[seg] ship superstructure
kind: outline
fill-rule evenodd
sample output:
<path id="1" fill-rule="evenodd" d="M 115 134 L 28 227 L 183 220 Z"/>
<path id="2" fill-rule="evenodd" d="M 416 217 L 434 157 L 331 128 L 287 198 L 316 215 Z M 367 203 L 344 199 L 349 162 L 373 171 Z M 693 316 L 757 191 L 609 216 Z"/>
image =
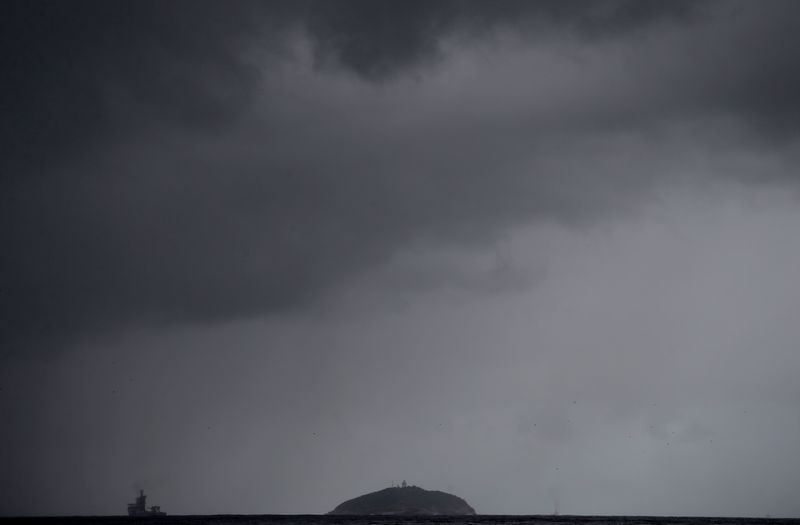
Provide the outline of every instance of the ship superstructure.
<path id="1" fill-rule="evenodd" d="M 146 503 L 146 496 L 141 489 L 139 495 L 134 503 L 129 503 L 127 506 L 129 516 L 134 517 L 161 516 L 167 515 L 166 513 L 160 510 L 160 506 L 152 506 L 147 510 Z"/>

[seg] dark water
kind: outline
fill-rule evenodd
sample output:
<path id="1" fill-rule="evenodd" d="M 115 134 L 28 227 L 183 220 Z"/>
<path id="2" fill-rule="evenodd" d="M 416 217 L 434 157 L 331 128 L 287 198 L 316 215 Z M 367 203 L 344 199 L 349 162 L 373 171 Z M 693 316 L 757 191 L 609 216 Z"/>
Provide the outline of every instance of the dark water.
<path id="1" fill-rule="evenodd" d="M 218 516 L 170 516 L 150 518 L 130 518 L 126 516 L 14 518 L 0 519 L 0 523 L 41 524 L 83 524 L 106 525 L 137 524 L 180 525 L 396 525 L 688 525 L 692 524 L 711 525 L 800 525 L 800 519 L 742 518 L 607 516 L 458 516 L 416 517 L 348 516 L 302 515 L 220 515 Z"/>

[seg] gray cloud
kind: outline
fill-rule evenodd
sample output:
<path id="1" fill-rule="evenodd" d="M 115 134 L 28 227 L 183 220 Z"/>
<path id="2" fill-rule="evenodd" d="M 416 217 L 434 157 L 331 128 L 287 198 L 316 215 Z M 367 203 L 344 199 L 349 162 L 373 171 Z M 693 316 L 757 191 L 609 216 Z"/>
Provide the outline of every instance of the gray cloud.
<path id="1" fill-rule="evenodd" d="M 218 2 L 144 2 L 128 5 L 115 5 L 87 0 L 66 4 L 58 2 L 9 2 L 3 6 L 3 70 L 9 81 L 4 86 L 0 101 L 5 117 L 2 130 L 4 162 L 18 161 L 11 165 L 17 170 L 74 155 L 99 140 L 139 133 L 143 125 L 159 121 L 179 121 L 189 125 L 210 124 L 230 117 L 231 112 L 246 105 L 248 93 L 254 82 L 253 74 L 238 57 L 240 42 L 266 21 L 254 17 L 251 3 L 237 2 L 224 7 Z"/>
<path id="2" fill-rule="evenodd" d="M 622 174 L 589 176 L 545 150 L 552 147 L 571 149 L 603 131 L 625 133 L 689 115 L 705 103 L 707 115 L 755 116 L 759 125 L 775 121 L 774 129 L 792 129 L 791 108 L 775 111 L 778 99 L 763 89 L 789 59 L 783 25 L 793 7 L 756 17 L 753 30 L 767 41 L 764 52 L 722 70 L 734 78 L 709 76 L 707 63 L 718 58 L 732 37 L 748 29 L 748 19 L 707 16 L 707 4 L 628 2 L 401 3 L 282 4 L 224 4 L 140 3 L 120 9 L 85 1 L 77 4 L 9 3 L 6 21 L 21 31 L 4 31 L 12 83 L 3 90 L 5 121 L 2 237 L 10 255 L 3 260 L 2 313 L 7 349 L 28 347 L 32 338 L 64 344 L 82 332 L 140 323 L 227 319 L 300 307 L 343 279 L 385 258 L 403 244 L 426 236 L 460 241 L 491 237 L 501 227 L 532 215 L 574 221 L 624 203 L 647 182 Z M 504 28 L 522 35 L 523 47 L 497 62 L 493 79 L 482 78 L 475 64 L 451 66 L 439 44 L 450 35 L 471 36 L 448 54 L 471 56 L 474 39 Z M 294 65 L 293 39 L 303 27 L 311 37 L 312 62 L 325 57 L 367 79 L 383 79 L 380 85 Z M 666 56 L 663 73 L 647 60 L 665 54 L 659 46 L 685 46 L 710 39 L 710 51 L 698 61 Z M 674 23 L 653 27 L 654 39 L 631 57 L 623 48 L 642 38 L 641 30 L 666 17 Z M 418 84 L 399 74 L 437 57 L 440 63 Z M 555 28 L 567 28 L 580 38 L 560 43 Z M 769 69 L 757 86 L 750 79 L 754 66 Z M 551 36 L 533 39 L 535 55 L 526 55 L 530 32 Z M 696 11 L 706 13 L 685 28 L 678 23 Z M 683 67 L 687 71 L 673 87 L 667 78 Z M 564 62 L 561 53 L 574 53 L 585 64 Z M 619 157 L 600 170 L 614 170 Z M 458 86 L 460 74 L 473 85 Z M 775 58 L 762 65 L 761 55 Z"/>
<path id="3" fill-rule="evenodd" d="M 519 268 L 547 267 L 534 289 L 511 294 L 429 288 L 402 292 L 409 306 L 393 308 L 395 279 L 427 260 L 447 258 L 437 245 L 419 249 L 415 261 L 401 261 L 347 287 L 326 313 L 95 337 L 42 366 L 30 360 L 2 369 L 2 411 L 25 406 L 28 417 L 16 414 L 0 456 L 15 475 L 4 477 L 4 512 L 118 513 L 137 481 L 171 512 L 323 512 L 345 498 L 404 477 L 424 486 L 453 490 L 485 513 L 547 513 L 552 511 L 551 488 L 560 494 L 563 513 L 597 514 L 797 515 L 797 503 L 791 490 L 798 475 L 796 322 L 797 286 L 792 278 L 800 250 L 793 234 L 800 219 L 791 196 L 724 183 L 706 192 L 669 192 L 636 218 L 611 221 L 612 227 L 577 231 L 560 225 L 534 225 L 518 229 L 503 241 L 508 259 Z M 494 254 L 482 246 L 462 251 L 463 269 Z"/>
<path id="4" fill-rule="evenodd" d="M 528 2 L 516 0 L 502 0 L 498 2 L 483 2 L 448 0 L 434 2 L 416 1 L 395 1 L 376 3 L 363 0 L 336 4 L 322 2 L 311 4 L 306 25 L 316 44 L 318 56 L 322 59 L 330 57 L 337 63 L 368 78 L 379 79 L 441 58 L 440 41 L 454 35 L 485 36 L 497 28 L 510 27 L 533 37 L 538 33 L 546 34 L 556 28 L 573 31 L 584 37 L 593 38 L 617 35 L 642 28 L 664 19 L 685 21 L 696 14 L 696 2 L 636 2 L 624 0 L 601 3 L 581 0 Z"/>
<path id="5" fill-rule="evenodd" d="M 244 109 L 259 79 L 251 65 L 241 58 L 245 49 L 257 45 L 260 50 L 274 46 L 294 27 L 304 27 L 313 40 L 319 57 L 330 57 L 340 65 L 371 79 L 381 77 L 428 60 L 437 51 L 439 39 L 467 24 L 481 30 L 522 18 L 542 19 L 544 26 L 556 23 L 580 28 L 588 33 L 618 32 L 645 24 L 664 15 L 685 15 L 691 11 L 687 2 L 668 3 L 617 1 L 599 5 L 592 2 L 499 2 L 491 5 L 478 2 L 339 2 L 221 2 L 213 0 L 194 2 L 144 2 L 123 6 L 88 0 L 66 4 L 42 0 L 34 2 L 11 1 L 4 5 L 3 48 L 5 52 L 1 66 L 10 81 L 4 87 L 0 107 L 6 116 L 2 132 L 5 162 L 13 159 L 24 165 L 41 163 L 41 149 L 60 156 L 108 133 L 130 133 L 144 125 L 180 122 L 188 126 L 212 126 Z"/>

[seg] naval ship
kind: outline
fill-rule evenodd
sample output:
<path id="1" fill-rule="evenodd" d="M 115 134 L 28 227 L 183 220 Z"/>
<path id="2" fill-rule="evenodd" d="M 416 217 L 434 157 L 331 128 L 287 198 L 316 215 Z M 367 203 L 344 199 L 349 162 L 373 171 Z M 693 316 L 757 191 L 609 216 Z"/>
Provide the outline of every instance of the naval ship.
<path id="1" fill-rule="evenodd" d="M 140 494 L 136 499 L 135 503 L 130 503 L 127 505 L 128 515 L 134 517 L 166 516 L 166 513 L 160 510 L 160 506 L 151 506 L 149 510 L 146 507 L 146 496 L 142 490 L 140 490 Z"/>

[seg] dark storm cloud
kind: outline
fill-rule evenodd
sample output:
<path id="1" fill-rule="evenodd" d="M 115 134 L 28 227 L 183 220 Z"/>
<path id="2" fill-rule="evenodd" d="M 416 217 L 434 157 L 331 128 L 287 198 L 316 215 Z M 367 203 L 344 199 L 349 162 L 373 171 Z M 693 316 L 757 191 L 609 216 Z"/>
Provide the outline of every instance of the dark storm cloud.
<path id="1" fill-rule="evenodd" d="M 712 58 L 712 54 L 706 54 L 702 64 L 704 72 L 701 77 L 706 87 L 704 101 L 711 107 L 718 106 L 727 111 L 742 114 L 749 118 L 759 132 L 764 133 L 768 139 L 793 139 L 800 131 L 800 99 L 797 95 L 800 90 L 800 70 L 796 67 L 800 62 L 799 40 L 796 28 L 800 18 L 800 6 L 795 2 L 777 2 L 762 6 L 763 12 L 753 17 L 757 22 L 752 28 L 742 30 L 740 34 L 728 34 L 724 42 L 728 51 L 736 49 L 741 51 L 726 57 L 720 48 L 716 50 L 720 58 Z"/>
<path id="2" fill-rule="evenodd" d="M 707 20 L 712 22 L 707 28 L 690 35 L 678 35 L 671 41 L 674 45 L 653 54 L 649 59 L 638 64 L 643 93 L 658 94 L 649 109 L 670 117 L 732 116 L 741 119 L 768 143 L 795 138 L 800 130 L 800 100 L 796 95 L 800 87 L 800 75 L 796 66 L 800 61 L 796 26 L 800 18 L 800 6 L 795 2 L 780 1 L 763 3 L 758 6 L 736 2 L 717 2 Z"/>
<path id="3" fill-rule="evenodd" d="M 695 14 L 697 2 L 684 1 L 670 2 L 624 0 L 608 2 L 594 2 L 590 0 L 557 1 L 551 0 L 532 2 L 521 0 L 504 0 L 493 2 L 446 0 L 432 2 L 423 0 L 372 2 L 368 0 L 357 0 L 349 2 L 319 2 L 310 4 L 307 19 L 307 27 L 317 43 L 320 58 L 331 57 L 339 64 L 369 78 L 380 79 L 405 69 L 440 58 L 439 40 L 455 32 L 479 35 L 501 26 L 509 26 L 535 37 L 537 33 L 545 33 L 557 27 L 573 30 L 585 37 L 601 37 L 637 29 L 663 19 L 686 19 Z"/>
<path id="4" fill-rule="evenodd" d="M 289 27 L 305 27 L 314 40 L 319 58 L 327 58 L 368 78 L 380 78 L 434 58 L 441 38 L 459 29 L 483 31 L 498 25 L 539 21 L 545 26 L 555 24 L 576 28 L 586 34 L 603 34 L 629 30 L 664 17 L 687 16 L 692 2 L 616 1 L 601 3 L 582 0 L 529 2 L 515 0 L 496 2 L 422 1 L 268 2 L 221 2 L 216 0 L 119 3 L 85 0 L 69 3 L 40 0 L 33 2 L 12 1 L 4 4 L 0 40 L 3 56 L 0 64 L 5 78 L 0 103 L 4 118 L 2 130 L 4 163 L 12 159 L 39 163 L 43 147 L 55 157 L 106 132 L 128 132 L 141 125 L 142 113 L 156 112 L 156 118 L 191 125 L 213 125 L 234 115 L 248 104 L 248 96 L 258 81 L 256 69 L 242 59 L 241 50 L 257 36 L 260 48 L 276 42 Z"/>
<path id="5" fill-rule="evenodd" d="M 291 27 L 306 27 L 319 55 L 368 78 L 380 78 L 434 57 L 438 39 L 462 25 L 487 27 L 525 15 L 541 17 L 547 21 L 613 30 L 646 22 L 666 12 L 684 12 L 681 2 L 664 9 L 649 3 L 565 3 L 373 2 L 322 2 L 290 3 L 152 2 L 118 3 L 83 1 L 79 2 L 10 2 L 3 5 L 2 37 L 4 82 L 0 103 L 2 113 L 4 281 L 0 297 L 5 338 L 22 341 L 35 334 L 56 335 L 139 317 L 196 319 L 221 318 L 265 309 L 274 311 L 300 302 L 351 268 L 387 251 L 381 236 L 407 237 L 402 217 L 405 207 L 426 196 L 410 188 L 385 224 L 372 230 L 366 226 L 374 209 L 391 207 L 397 189 L 367 183 L 368 202 L 353 199 L 357 184 L 346 171 L 368 171 L 383 162 L 376 158 L 339 168 L 301 159 L 216 159 L 174 151 L 193 148 L 191 133 L 231 132 L 230 124 L 247 109 L 263 72 L 245 60 L 247 49 L 270 50 Z M 159 128 L 187 133 L 174 144 L 124 148 Z M 285 129 L 272 126 L 271 133 L 284 133 L 296 124 L 287 121 Z M 336 183 L 322 175 L 325 171 L 341 172 Z M 270 254 L 257 248 L 267 238 Z"/>
<path id="6" fill-rule="evenodd" d="M 674 69 L 661 60 L 641 65 L 646 72 L 642 82 L 652 91 L 654 108 L 642 108 L 643 113 L 654 111 L 673 116 L 717 113 L 741 115 L 770 138 L 792 136 L 800 129 L 800 104 L 796 95 L 800 88 L 800 78 L 796 65 L 800 59 L 795 28 L 800 18 L 800 7 L 789 1 L 770 2 L 757 8 L 734 2 L 680 1 L 672 2 L 646 1 L 537 1 L 511 0 L 491 2 L 449 0 L 436 2 L 417 1 L 379 2 L 362 1 L 312 4 L 300 17 L 316 44 L 316 54 L 321 63 L 331 63 L 350 70 L 367 79 L 382 81 L 435 64 L 442 59 L 441 40 L 448 37 L 472 38 L 487 37 L 495 30 L 511 30 L 534 42 L 557 33 L 596 42 L 622 35 L 639 34 L 659 24 L 668 23 L 675 27 L 699 25 L 715 20 L 732 25 L 722 34 L 702 35 L 675 52 Z M 659 84 L 648 85 L 655 78 Z"/>
<path id="7" fill-rule="evenodd" d="M 531 150 L 530 130 L 482 126 L 480 117 L 440 114 L 432 102 L 432 121 L 394 131 L 390 124 L 416 103 L 380 91 L 446 59 L 440 43 L 450 37 L 468 42 L 498 30 L 512 30 L 530 42 L 561 35 L 591 43 L 620 41 L 670 20 L 673 32 L 714 19 L 707 4 L 630 1 L 606 2 L 401 2 L 134 2 L 12 2 L 2 5 L 3 88 L 0 92 L 2 175 L 0 320 L 6 349 L 23 348 L 36 338 L 62 342 L 80 334 L 131 323 L 221 320 L 297 308 L 356 271 L 386 258 L 397 247 L 418 238 L 469 239 L 490 237 L 502 226 L 535 214 L 572 219 L 608 205 L 638 182 L 618 179 L 602 183 L 551 175 L 523 180 L 514 159 Z M 762 50 L 743 49 L 742 64 L 731 64 L 724 79 L 678 60 L 675 70 L 683 72 L 675 96 L 654 72 L 655 102 L 668 102 L 665 113 L 679 115 L 707 106 L 722 112 L 745 113 L 791 130 L 794 100 L 785 91 L 797 81 L 785 68 L 795 57 L 787 27 L 797 8 L 780 3 L 763 17 L 758 36 L 766 38 L 777 24 L 782 39 L 764 42 Z M 627 123 L 664 114 L 648 106 L 650 94 L 636 93 L 630 106 L 570 109 L 566 128 L 597 128 L 598 110 Z M 287 73 L 291 41 L 306 33 L 321 72 L 300 80 Z M 392 96 L 400 100 L 394 113 L 381 105 Z M 761 66 L 765 74 L 754 80 L 749 76 Z M 354 94 L 337 93 L 343 81 Z M 764 97 L 773 88 L 784 96 Z M 577 197 L 564 187 L 581 187 Z M 330 66 L 347 72 L 345 81 Z"/>
<path id="8" fill-rule="evenodd" d="M 238 58 L 239 42 L 270 21 L 258 17 L 251 3 L 235 2 L 222 5 L 218 2 L 107 2 L 87 0 L 66 3 L 43 0 L 34 2 L 14 1 L 3 3 L 0 33 L 4 82 L 0 95 L 0 108 L 4 115 L 2 130 L 4 163 L 15 160 L 25 165 L 58 160 L 64 155 L 85 147 L 106 134 L 132 133 L 138 130 L 145 115 L 168 121 L 179 121 L 189 125 L 214 124 L 247 103 L 248 94 L 255 81 L 254 73 Z"/>
<path id="9" fill-rule="evenodd" d="M 126 235 L 118 218 L 100 203 L 115 196 L 103 194 L 113 176 L 97 169 L 96 159 L 115 144 L 130 140 L 158 126 L 214 128 L 222 125 L 246 106 L 256 77 L 253 70 L 238 58 L 238 42 L 252 32 L 256 23 L 269 23 L 251 16 L 251 4 L 235 3 L 225 7 L 213 2 L 172 3 L 156 2 L 119 3 L 86 1 L 46 2 L 9 2 L 4 4 L 1 33 L 3 86 L 0 90 L 2 179 L 0 185 L 5 253 L 3 260 L 2 317 L 6 336 L 59 333 L 63 327 L 103 323 L 105 306 L 97 304 L 111 298 L 102 288 L 116 296 L 114 304 L 136 302 L 136 294 L 119 294 L 118 286 L 129 278 L 121 257 L 127 251 L 123 237 L 109 242 L 106 234 Z"/>

